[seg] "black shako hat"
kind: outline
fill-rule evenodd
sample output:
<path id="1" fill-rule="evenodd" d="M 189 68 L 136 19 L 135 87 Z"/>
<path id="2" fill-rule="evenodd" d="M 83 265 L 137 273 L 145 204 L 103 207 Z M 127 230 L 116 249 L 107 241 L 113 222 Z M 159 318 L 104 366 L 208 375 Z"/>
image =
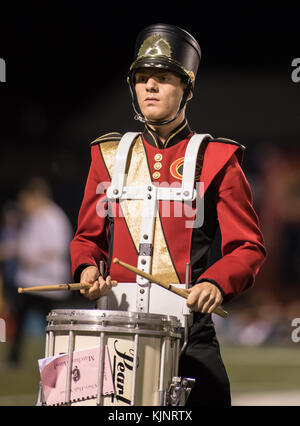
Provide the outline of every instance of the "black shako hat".
<path id="1" fill-rule="evenodd" d="M 155 67 L 176 72 L 186 77 L 194 84 L 195 79 L 200 61 L 201 57 L 201 51 L 198 43 L 193 36 L 186 31 L 176 26 L 165 24 L 154 24 L 143 29 L 138 35 L 135 46 L 135 59 L 129 70 L 129 78 L 135 69 L 146 67 Z"/>
<path id="2" fill-rule="evenodd" d="M 196 76 L 201 57 L 201 50 L 199 45 L 193 36 L 186 31 L 174 25 L 160 23 L 151 25 L 145 28 L 139 33 L 135 44 L 134 61 L 130 67 L 127 77 L 127 81 L 129 85 L 133 100 L 133 106 L 136 113 L 135 118 L 143 122 L 150 122 L 144 119 L 141 114 L 137 112 L 137 104 L 134 86 L 135 86 L 135 73 L 137 69 L 149 67 L 163 69 L 178 73 L 186 79 L 187 86 L 176 117 L 165 122 L 151 122 L 154 124 L 166 124 L 176 119 L 182 109 L 186 103 L 190 90 L 193 90 Z"/>

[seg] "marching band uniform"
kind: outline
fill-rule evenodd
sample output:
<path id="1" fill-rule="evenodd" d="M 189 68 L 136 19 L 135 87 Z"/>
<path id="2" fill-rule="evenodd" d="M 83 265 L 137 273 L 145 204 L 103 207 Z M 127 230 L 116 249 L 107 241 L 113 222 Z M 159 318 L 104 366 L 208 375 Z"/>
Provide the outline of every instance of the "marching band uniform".
<path id="1" fill-rule="evenodd" d="M 160 279 L 172 283 L 184 283 L 186 263 L 191 265 L 191 285 L 208 280 L 220 289 L 225 303 L 252 285 L 265 257 L 264 243 L 257 216 L 253 208 L 251 190 L 241 167 L 244 150 L 242 145 L 230 139 L 207 137 L 198 152 L 195 183 L 203 181 L 203 186 L 197 186 L 197 199 L 180 210 L 183 203 L 179 201 L 169 201 L 167 212 L 165 201 L 158 201 L 158 215 L 155 222 L 151 273 Z M 79 282 L 81 271 L 89 265 L 98 266 L 101 259 L 106 263 L 106 273 L 119 282 L 135 282 L 136 278 L 133 273 L 112 262 L 115 257 L 135 266 L 139 252 L 140 220 L 141 204 L 134 200 L 108 200 L 106 191 L 111 181 L 117 147 L 122 137 L 119 133 L 110 133 L 100 137 L 91 143 L 91 163 L 82 204 L 78 218 L 78 227 L 71 245 L 72 272 L 75 282 Z M 230 388 L 228 378 L 220 354 L 211 315 L 194 313 L 194 323 L 190 329 L 189 343 L 180 360 L 180 375 L 196 378 L 196 385 L 187 402 L 191 405 L 230 405 Z M 151 183 L 156 186 L 181 187 L 182 171 L 187 145 L 194 133 L 185 119 L 168 137 L 164 145 L 146 121 L 143 132 L 137 136 L 131 150 L 130 163 L 127 170 L 128 178 L 137 185 Z M 210 248 L 219 226 L 222 238 L 222 258 L 208 267 Z M 142 34 L 137 44 L 140 51 L 152 34 L 157 35 L 157 25 Z M 148 66 L 144 55 L 132 65 L 131 72 L 135 67 Z M 162 40 L 172 42 L 167 34 Z M 161 57 L 153 57 L 161 64 Z M 198 224 L 200 210 L 203 217 Z M 151 55 L 151 66 L 156 66 Z M 190 63 L 185 69 L 193 69 Z M 186 32 L 183 40 L 186 44 Z M 131 89 L 134 97 L 133 83 Z M 170 57 L 167 62 L 169 67 Z"/>

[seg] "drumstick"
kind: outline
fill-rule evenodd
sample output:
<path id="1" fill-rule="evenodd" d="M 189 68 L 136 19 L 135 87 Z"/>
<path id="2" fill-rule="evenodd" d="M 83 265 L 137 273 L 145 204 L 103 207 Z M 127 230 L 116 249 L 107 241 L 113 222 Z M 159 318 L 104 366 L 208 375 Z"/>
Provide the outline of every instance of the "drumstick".
<path id="1" fill-rule="evenodd" d="M 89 283 L 72 283 L 70 284 L 63 284 L 53 285 L 39 286 L 20 288 L 18 288 L 18 293 L 30 292 L 51 291 L 69 290 L 69 291 L 85 289 L 89 289 L 93 284 Z M 112 281 L 112 285 L 113 287 L 117 285 L 117 281 Z"/>
<path id="2" fill-rule="evenodd" d="M 186 299 L 188 298 L 188 294 L 187 292 L 168 283 L 166 283 L 158 279 L 154 276 L 136 268 L 126 263 L 119 260 L 119 259 L 116 258 L 112 261 L 116 264 L 118 264 L 131 271 L 145 278 L 151 282 L 155 283 L 176 294 Z M 220 307 L 218 307 L 212 312 L 224 318 L 227 318 L 228 314 L 228 312 L 227 312 Z"/>

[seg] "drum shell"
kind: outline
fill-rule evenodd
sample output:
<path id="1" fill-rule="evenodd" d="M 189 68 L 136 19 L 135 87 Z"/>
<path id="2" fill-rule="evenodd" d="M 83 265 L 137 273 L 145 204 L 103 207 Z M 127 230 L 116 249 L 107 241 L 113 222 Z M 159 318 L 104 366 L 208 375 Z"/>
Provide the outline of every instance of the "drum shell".
<path id="1" fill-rule="evenodd" d="M 74 351 L 91 348 L 100 345 L 100 339 L 102 334 L 102 345 L 108 345 L 115 388 L 115 396 L 101 396 L 101 404 L 114 406 L 129 405 L 163 405 L 162 394 L 168 389 L 174 375 L 177 375 L 180 337 L 180 321 L 175 317 L 164 315 L 129 312 L 94 310 L 53 310 L 47 317 L 48 324 L 46 328 L 46 357 L 64 353 L 68 353 L 71 333 Z M 133 369 L 133 360 L 124 364 L 121 353 L 132 354 L 138 340 L 138 358 L 135 381 L 133 373 L 123 366 L 130 365 Z M 71 405 L 96 405 L 96 398 L 78 402 L 71 402 Z M 132 395 L 132 386 L 136 387 Z"/>

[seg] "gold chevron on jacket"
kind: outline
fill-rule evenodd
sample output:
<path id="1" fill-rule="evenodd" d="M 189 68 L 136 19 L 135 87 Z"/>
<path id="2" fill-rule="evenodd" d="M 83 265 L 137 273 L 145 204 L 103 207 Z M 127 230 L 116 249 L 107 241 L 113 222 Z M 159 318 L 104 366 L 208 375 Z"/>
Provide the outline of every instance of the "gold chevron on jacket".
<path id="1" fill-rule="evenodd" d="M 161 280 L 173 283 L 180 283 L 172 261 L 163 232 L 159 214 L 157 214 L 155 219 L 153 248 L 152 265 L 151 273 Z M 141 186 L 148 185 L 152 183 L 151 177 L 147 161 L 147 155 L 140 135 L 132 145 L 129 155 L 129 159 L 126 172 L 127 178 L 125 184 L 127 186 Z M 143 200 L 120 200 L 120 207 L 128 229 L 135 246 L 137 253 L 139 250 L 140 241 L 143 209 Z M 99 145 L 103 160 L 105 164 L 111 180 L 114 169 L 114 165 L 119 138 L 114 141 L 106 141 L 104 144 L 99 141 Z"/>

